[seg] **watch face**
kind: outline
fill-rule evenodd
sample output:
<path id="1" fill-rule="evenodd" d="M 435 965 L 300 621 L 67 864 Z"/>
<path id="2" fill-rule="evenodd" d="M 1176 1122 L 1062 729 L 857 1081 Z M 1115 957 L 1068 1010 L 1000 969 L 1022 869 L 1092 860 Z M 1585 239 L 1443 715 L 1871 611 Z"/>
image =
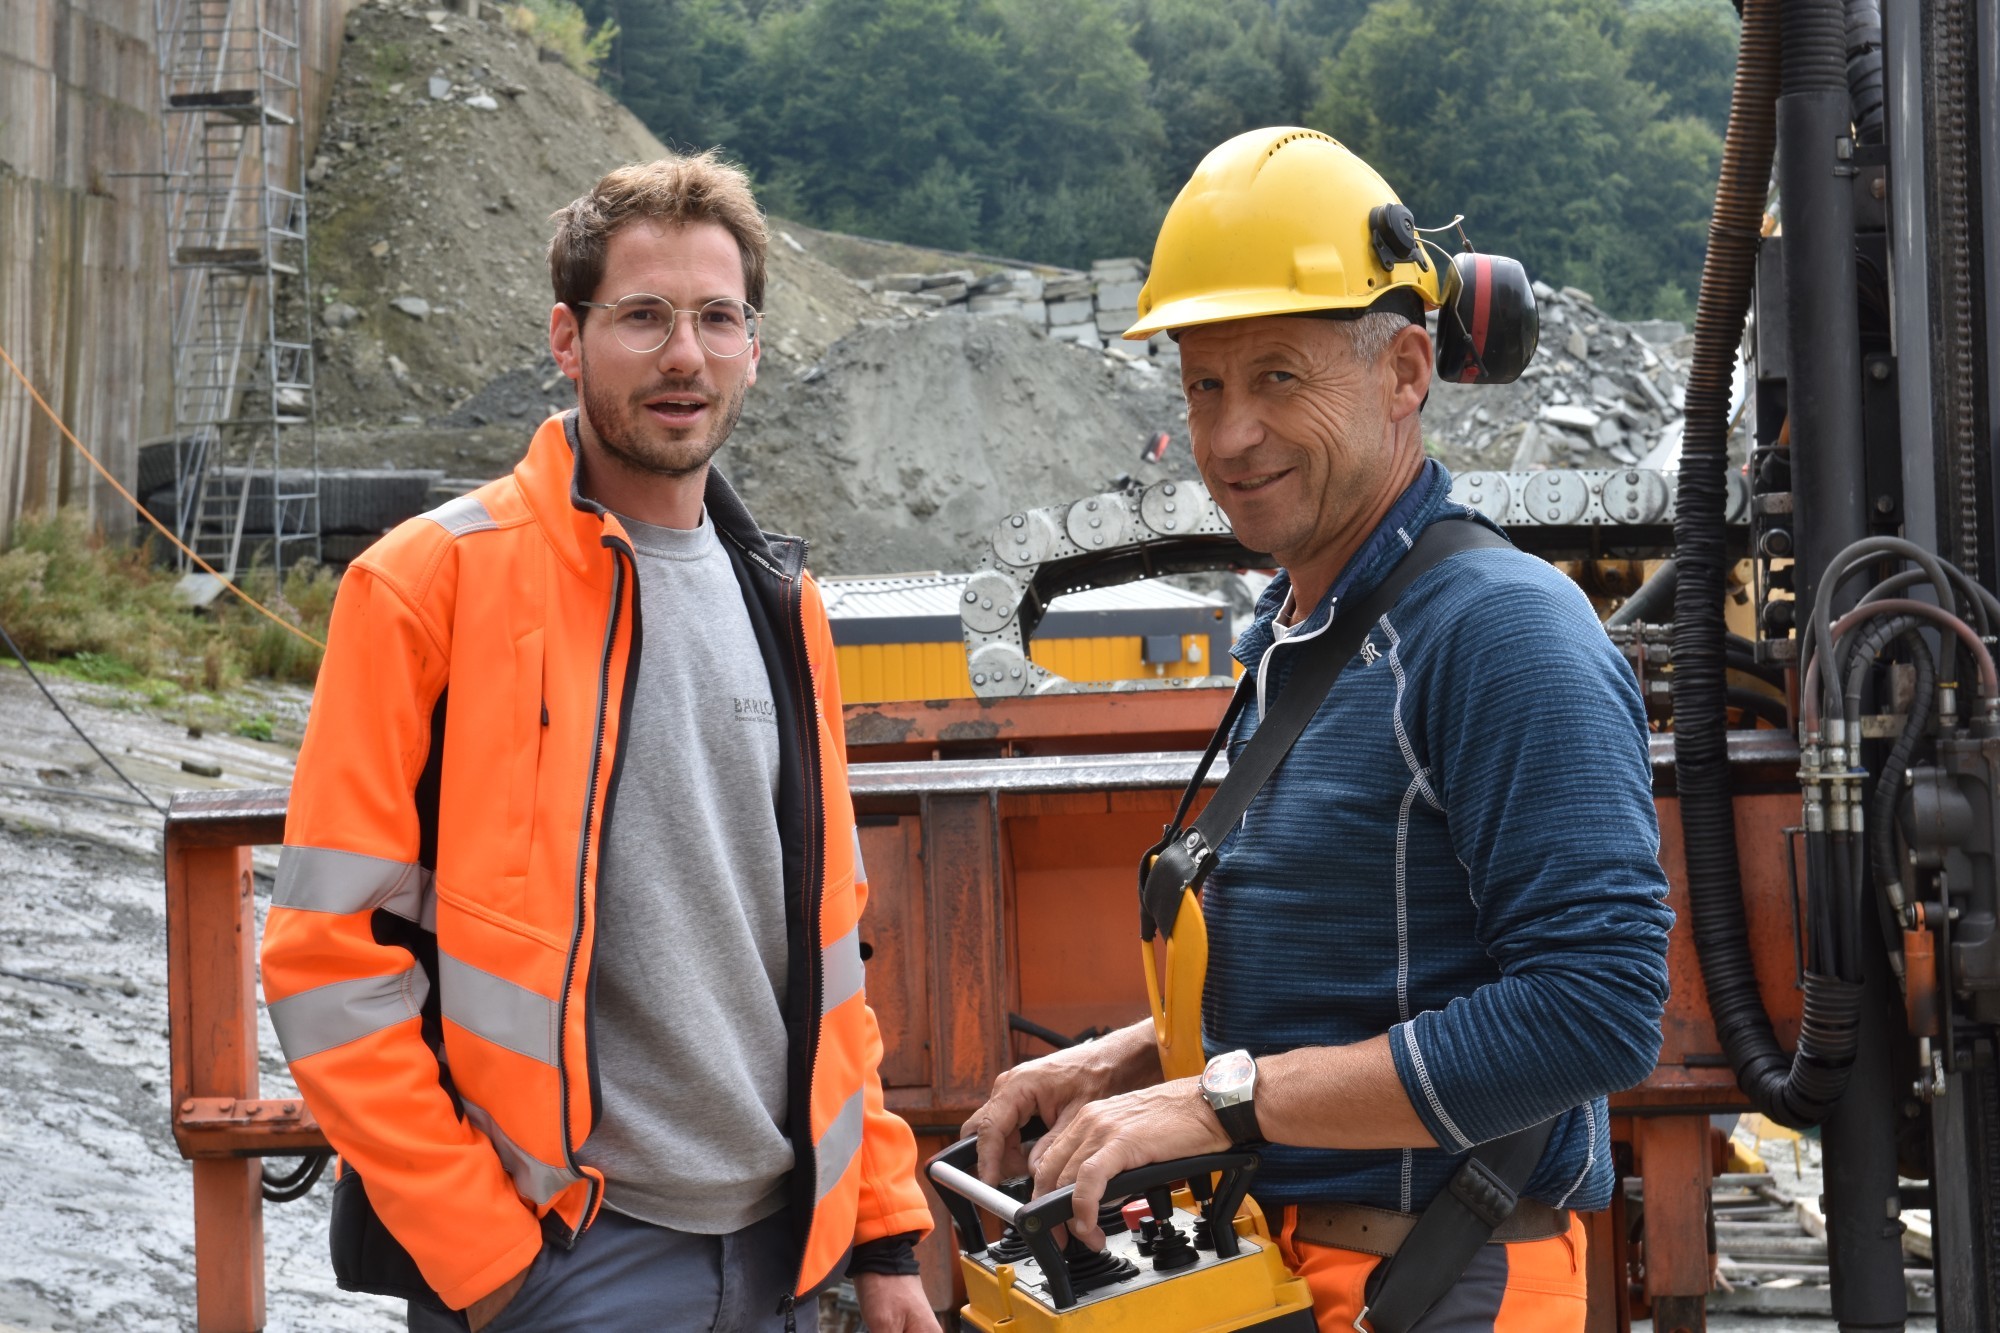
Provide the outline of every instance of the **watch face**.
<path id="1" fill-rule="evenodd" d="M 1253 1083 L 1256 1073 L 1254 1059 L 1245 1051 L 1238 1050 L 1219 1055 L 1207 1065 L 1201 1080 L 1201 1087 L 1204 1093 L 1212 1098 L 1226 1098 L 1244 1091 Z"/>

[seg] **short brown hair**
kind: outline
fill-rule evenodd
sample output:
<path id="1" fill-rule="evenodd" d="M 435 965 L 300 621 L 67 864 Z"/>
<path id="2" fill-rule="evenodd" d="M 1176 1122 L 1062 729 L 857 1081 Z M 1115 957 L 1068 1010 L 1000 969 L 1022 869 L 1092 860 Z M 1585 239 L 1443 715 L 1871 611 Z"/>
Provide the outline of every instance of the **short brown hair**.
<path id="1" fill-rule="evenodd" d="M 719 224 L 731 233 L 741 252 L 746 298 L 753 307 L 763 308 L 768 230 L 745 173 L 710 149 L 696 156 L 671 155 L 656 161 L 617 168 L 600 179 L 588 193 L 551 215 L 556 227 L 547 252 L 555 299 L 572 307 L 593 298 L 602 279 L 609 240 L 621 227 L 640 219 L 679 225 L 706 222 Z"/>

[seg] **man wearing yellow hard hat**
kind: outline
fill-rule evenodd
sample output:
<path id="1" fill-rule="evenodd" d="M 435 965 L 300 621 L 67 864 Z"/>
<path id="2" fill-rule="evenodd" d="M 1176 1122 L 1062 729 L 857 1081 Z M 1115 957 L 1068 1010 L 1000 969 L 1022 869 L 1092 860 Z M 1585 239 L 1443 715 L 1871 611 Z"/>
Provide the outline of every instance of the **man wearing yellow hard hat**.
<path id="1" fill-rule="evenodd" d="M 1549 565 L 1511 548 L 1480 515 L 1449 500 L 1450 475 L 1424 452 L 1420 413 L 1435 374 L 1466 383 L 1510 381 L 1534 352 L 1533 293 L 1513 260 L 1431 246 L 1383 178 L 1327 134 L 1277 127 L 1235 137 L 1207 155 L 1167 213 L 1130 339 L 1165 331 L 1178 340 L 1195 461 L 1240 541 L 1282 565 L 1235 650 L 1246 676 L 1225 726 L 1231 772 L 1209 807 L 1228 821 L 1174 825 L 1145 876 L 1146 932 L 1184 930 L 1194 894 L 1208 937 L 1196 1076 L 1163 1079 L 1154 1026 L 1145 1022 L 1005 1073 L 965 1131 L 979 1136 L 981 1173 L 995 1180 L 1031 1117 L 1051 1126 L 1031 1156 L 1037 1195 L 1074 1182 L 1077 1218 L 1092 1219 L 1109 1177 L 1144 1163 L 1256 1144 L 1262 1159 L 1252 1189 L 1289 1268 L 1307 1280 L 1321 1330 L 1582 1330 L 1586 1311 L 1583 1211 L 1607 1207 L 1614 1182 L 1605 1098 L 1650 1073 L 1659 1046 L 1669 928 L 1641 696 L 1581 593 Z"/>

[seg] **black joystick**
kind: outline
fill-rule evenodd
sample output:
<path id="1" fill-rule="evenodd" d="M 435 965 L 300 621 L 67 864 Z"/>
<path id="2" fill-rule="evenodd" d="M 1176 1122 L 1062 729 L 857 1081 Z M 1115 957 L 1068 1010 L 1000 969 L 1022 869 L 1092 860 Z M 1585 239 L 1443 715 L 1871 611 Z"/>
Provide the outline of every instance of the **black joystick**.
<path id="1" fill-rule="evenodd" d="M 1157 1272 L 1170 1272 L 1193 1265 L 1199 1258 L 1199 1253 L 1182 1232 L 1171 1223 L 1161 1223 L 1153 1245 L 1152 1256 L 1153 1269 Z"/>
<path id="2" fill-rule="evenodd" d="M 1010 1225 L 1004 1228 L 1000 1237 L 989 1246 L 988 1253 L 995 1264 L 1016 1264 L 1030 1255 L 1030 1250 L 1026 1241 L 1014 1227 Z"/>
<path id="3" fill-rule="evenodd" d="M 1094 1250 L 1072 1237 L 1062 1251 L 1073 1292 L 1080 1295 L 1086 1292 L 1127 1280 L 1138 1275 L 1139 1270 L 1135 1264 L 1110 1252 Z"/>

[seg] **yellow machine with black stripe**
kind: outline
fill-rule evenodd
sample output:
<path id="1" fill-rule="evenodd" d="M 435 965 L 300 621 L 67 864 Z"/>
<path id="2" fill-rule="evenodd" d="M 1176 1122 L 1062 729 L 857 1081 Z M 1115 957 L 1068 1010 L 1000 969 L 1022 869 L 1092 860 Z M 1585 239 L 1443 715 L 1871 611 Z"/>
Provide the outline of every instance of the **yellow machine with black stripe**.
<path id="1" fill-rule="evenodd" d="M 1072 1218 L 1070 1187 L 1028 1201 L 1025 1180 L 1003 1189 L 988 1185 L 975 1176 L 976 1140 L 966 1138 L 929 1161 L 927 1171 L 955 1224 L 968 1300 L 961 1312 L 962 1323 L 983 1333 L 1225 1333 L 1253 1329 L 1265 1333 L 1313 1333 L 1315 1326 L 1307 1284 L 1287 1270 L 1258 1210 L 1246 1195 L 1258 1158 L 1250 1152 L 1220 1153 L 1159 1163 L 1120 1174 L 1109 1182 L 1098 1222 L 1107 1237 L 1102 1252 L 1058 1239 L 1058 1229 Z M 982 1213 L 1002 1224 L 998 1236 L 989 1240 Z"/>

